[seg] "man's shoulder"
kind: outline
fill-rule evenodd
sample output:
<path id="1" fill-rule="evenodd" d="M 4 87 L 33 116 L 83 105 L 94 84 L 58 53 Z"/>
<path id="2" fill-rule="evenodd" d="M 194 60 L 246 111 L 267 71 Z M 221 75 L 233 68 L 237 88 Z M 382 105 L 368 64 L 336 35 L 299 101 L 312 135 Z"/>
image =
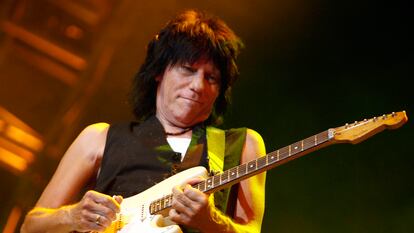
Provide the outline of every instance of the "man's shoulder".
<path id="1" fill-rule="evenodd" d="M 93 138 L 104 136 L 106 136 L 107 133 L 110 125 L 109 124 L 104 122 L 99 122 L 101 123 L 96 123 L 89 125 L 83 129 L 83 130 L 80 135 L 80 137 L 86 140 Z"/>
<path id="2" fill-rule="evenodd" d="M 105 139 L 107 138 L 107 135 L 111 135 L 115 133 L 116 132 L 125 131 L 129 131 L 129 129 L 137 122 L 129 121 L 125 121 L 121 122 L 118 122 L 109 124 L 109 123 L 104 122 L 94 123 L 87 126 L 83 129 L 79 136 L 79 138 L 83 141 L 85 141 L 96 140 L 100 138 L 104 140 Z"/>
<path id="3" fill-rule="evenodd" d="M 262 136 L 256 131 L 252 129 L 248 128 L 247 127 L 246 134 L 246 141 L 251 143 L 258 144 L 264 144 L 264 142 Z"/>

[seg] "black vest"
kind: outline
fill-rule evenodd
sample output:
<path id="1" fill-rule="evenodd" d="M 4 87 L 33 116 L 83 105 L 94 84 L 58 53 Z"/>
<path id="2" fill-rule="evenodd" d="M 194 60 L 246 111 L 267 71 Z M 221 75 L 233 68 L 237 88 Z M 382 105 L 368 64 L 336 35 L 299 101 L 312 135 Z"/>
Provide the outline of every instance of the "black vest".
<path id="1" fill-rule="evenodd" d="M 191 142 L 183 162 L 181 162 L 181 154 L 174 152 L 167 142 L 163 127 L 157 118 L 154 116 L 139 124 L 134 122 L 111 125 L 108 132 L 104 153 L 101 165 L 100 173 L 96 182 L 95 190 L 109 195 L 121 195 L 125 198 L 129 197 L 144 191 L 168 177 L 188 168 L 200 165 L 208 168 L 207 148 L 206 137 L 206 128 L 202 125 L 196 126 L 193 130 Z M 246 128 L 226 130 L 226 137 L 224 170 L 239 165 L 241 152 L 244 144 L 246 132 Z M 232 215 L 235 206 L 235 202 L 237 194 L 236 184 L 232 189 L 232 194 L 229 196 L 229 189 L 215 193 L 216 206 L 222 211 Z"/>

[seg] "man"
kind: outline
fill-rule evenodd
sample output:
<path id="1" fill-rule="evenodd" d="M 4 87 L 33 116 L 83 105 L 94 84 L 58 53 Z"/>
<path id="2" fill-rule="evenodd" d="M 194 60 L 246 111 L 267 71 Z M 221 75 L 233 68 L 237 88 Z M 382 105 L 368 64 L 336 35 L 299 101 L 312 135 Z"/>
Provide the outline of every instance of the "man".
<path id="1" fill-rule="evenodd" d="M 238 75 L 235 60 L 242 45 L 239 39 L 225 23 L 220 20 L 197 11 L 186 11 L 168 23 L 150 42 L 147 49 L 147 56 L 135 79 L 131 98 L 135 114 L 140 123 L 117 124 L 109 126 L 105 123 L 94 124 L 83 130 L 66 152 L 50 182 L 43 192 L 34 209 L 27 213 L 21 232 L 76 232 L 102 231 L 109 226 L 119 212 L 122 199 L 139 193 L 168 177 L 187 168 L 200 165 L 212 168 L 210 152 L 211 140 L 206 140 L 209 129 L 208 125 L 219 123 L 226 108 L 231 87 Z M 208 195 L 189 185 L 174 187 L 171 191 L 173 195 L 172 207 L 169 212 L 169 218 L 182 227 L 184 231 L 197 230 L 203 232 L 260 232 L 264 209 L 264 196 L 265 174 L 263 173 L 243 181 L 230 191 Z M 252 130 L 243 128 L 225 131 L 225 158 L 222 169 L 252 160 L 265 154 L 264 144 L 259 134 Z M 94 191 L 87 191 L 79 202 L 70 205 L 89 182 L 97 178 Z M 188 183 L 193 184 L 201 179 L 191 179 Z"/>

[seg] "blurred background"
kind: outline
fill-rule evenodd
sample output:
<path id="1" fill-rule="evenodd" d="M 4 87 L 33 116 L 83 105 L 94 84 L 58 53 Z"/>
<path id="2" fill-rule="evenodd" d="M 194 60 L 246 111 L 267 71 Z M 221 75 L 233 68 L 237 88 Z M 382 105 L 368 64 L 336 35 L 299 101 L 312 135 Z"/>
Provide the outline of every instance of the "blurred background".
<path id="1" fill-rule="evenodd" d="M 247 126 L 254 129 L 262 135 L 270 152 L 330 128 L 388 113 L 406 110 L 409 117 L 413 112 L 414 90 L 410 81 L 413 77 L 412 9 L 406 1 L 390 1 L 383 3 L 378 1 L 280 0 L 249 1 L 245 0 L 210 1 L 170 0 L 137 1 L 133 0 L 1 0 L 0 6 L 0 228 L 4 233 L 17 232 L 25 214 L 34 204 L 53 173 L 66 148 L 84 127 L 95 122 L 115 123 L 133 118 L 126 100 L 131 80 L 144 58 L 146 44 L 168 20 L 184 9 L 195 8 L 207 11 L 221 17 L 244 41 L 246 47 L 242 52 L 239 62 L 241 77 L 234 87 L 233 104 L 228 113 L 224 128 Z M 414 228 L 414 154 L 410 148 L 414 135 L 413 125 L 410 121 L 398 130 L 383 132 L 357 145 L 344 144 L 331 146 L 268 171 L 266 191 L 266 210 L 262 232 L 362 232 L 412 232 Z"/>

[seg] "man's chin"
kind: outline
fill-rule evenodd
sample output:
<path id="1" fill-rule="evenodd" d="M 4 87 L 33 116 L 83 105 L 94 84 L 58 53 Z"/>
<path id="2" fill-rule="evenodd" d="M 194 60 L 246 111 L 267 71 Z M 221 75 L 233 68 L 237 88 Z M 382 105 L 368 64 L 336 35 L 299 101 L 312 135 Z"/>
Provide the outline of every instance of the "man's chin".
<path id="1" fill-rule="evenodd" d="M 209 117 L 199 117 L 195 116 L 187 115 L 188 116 L 183 118 L 177 117 L 176 120 L 176 126 L 183 128 L 193 127 L 194 126 L 206 120 Z"/>

